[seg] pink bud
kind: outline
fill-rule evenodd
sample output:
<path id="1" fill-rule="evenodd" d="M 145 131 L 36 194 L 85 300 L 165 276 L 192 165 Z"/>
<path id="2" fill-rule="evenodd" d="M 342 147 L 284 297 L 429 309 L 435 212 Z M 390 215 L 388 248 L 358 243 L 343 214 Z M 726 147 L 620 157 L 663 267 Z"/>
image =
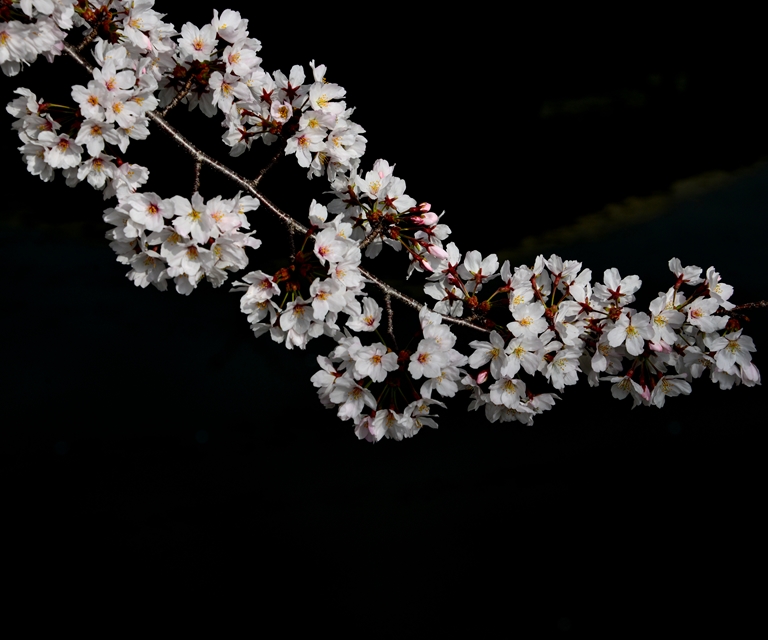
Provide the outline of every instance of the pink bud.
<path id="1" fill-rule="evenodd" d="M 650 341 L 648 344 L 649 348 L 653 351 L 658 352 L 670 353 L 672 350 L 671 346 L 663 341 L 657 342 Z"/>
<path id="2" fill-rule="evenodd" d="M 431 244 L 426 247 L 429 254 L 441 259 L 447 260 L 449 256 L 445 250 L 440 247 L 436 245 Z"/>
<path id="3" fill-rule="evenodd" d="M 432 212 L 426 212 L 419 216 L 415 216 L 411 219 L 416 223 L 425 226 L 432 226 L 436 224 L 439 219 L 437 215 Z"/>
<path id="4" fill-rule="evenodd" d="M 489 370 L 484 370 L 480 372 L 479 371 L 477 378 L 477 383 L 479 384 L 483 384 L 487 379 L 489 374 Z"/>
<path id="5" fill-rule="evenodd" d="M 426 202 L 418 204 L 418 209 L 423 212 L 429 212 L 431 208 L 431 204 Z"/>
<path id="6" fill-rule="evenodd" d="M 752 361 L 746 365 L 740 367 L 742 379 L 745 382 L 760 383 L 760 374 L 758 369 Z"/>

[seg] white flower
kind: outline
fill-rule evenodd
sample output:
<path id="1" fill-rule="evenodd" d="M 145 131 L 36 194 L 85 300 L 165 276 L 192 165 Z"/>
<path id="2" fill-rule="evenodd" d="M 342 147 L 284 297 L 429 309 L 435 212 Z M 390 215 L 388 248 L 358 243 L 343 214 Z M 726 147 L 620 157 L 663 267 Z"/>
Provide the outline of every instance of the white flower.
<path id="1" fill-rule="evenodd" d="M 333 102 L 331 101 L 345 96 L 346 90 L 338 85 L 333 83 L 315 82 L 310 88 L 309 94 L 310 102 L 313 108 L 318 111 L 331 113 L 337 115 L 342 113 L 346 108 L 344 102 Z"/>
<path id="2" fill-rule="evenodd" d="M 169 269 L 169 276 L 174 277 L 181 275 L 185 275 L 196 280 L 198 276 L 202 278 L 205 272 L 213 266 L 214 258 L 209 250 L 190 243 L 192 242 L 188 240 L 172 244 L 164 244 L 161 248 L 161 255 L 168 261 Z"/>
<path id="3" fill-rule="evenodd" d="M 161 198 L 157 194 L 149 192 L 132 194 L 120 203 L 124 206 L 130 207 L 130 216 L 138 223 L 144 225 L 145 228 L 152 231 L 160 231 L 164 226 L 164 218 L 171 218 L 174 214 L 174 207 L 172 203 Z"/>
<path id="4" fill-rule="evenodd" d="M 253 50 L 246 47 L 244 42 L 237 42 L 225 48 L 223 54 L 227 73 L 242 77 L 246 76 L 258 67 L 260 63 L 260 59 Z"/>
<path id="5" fill-rule="evenodd" d="M 427 378 L 421 386 L 419 391 L 424 398 L 431 398 L 433 391 L 437 391 L 442 397 L 454 397 L 459 388 L 457 384 L 461 377 L 463 372 L 456 366 L 450 364 L 442 368 L 439 375 L 433 378 Z M 450 361 L 450 351 L 448 354 Z"/>
<path id="6" fill-rule="evenodd" d="M 633 409 L 644 401 L 643 400 L 650 398 L 650 392 L 642 387 L 632 379 L 627 376 L 614 376 L 609 378 L 600 378 L 603 380 L 609 380 L 613 385 L 611 389 L 612 396 L 618 399 L 622 399 L 631 393 L 633 400 Z"/>
<path id="7" fill-rule="evenodd" d="M 497 405 L 502 405 L 508 408 L 513 408 L 519 406 L 521 399 L 525 396 L 526 384 L 520 380 L 504 377 L 489 387 L 490 401 Z"/>
<path id="8" fill-rule="evenodd" d="M 344 260 L 348 251 L 356 244 L 351 241 L 337 235 L 335 227 L 329 226 L 315 236 L 315 241 L 314 252 L 322 265 L 326 264 L 326 261 L 333 263 L 338 263 Z"/>
<path id="9" fill-rule="evenodd" d="M 469 251 L 465 256 L 463 263 L 458 268 L 458 273 L 460 277 L 467 281 L 475 281 L 479 292 L 479 286 L 490 279 L 497 271 L 499 267 L 499 262 L 496 254 L 491 254 L 483 260 L 480 251 Z"/>
<path id="10" fill-rule="evenodd" d="M 382 382 L 386 379 L 388 372 L 398 369 L 397 358 L 397 354 L 393 352 L 387 352 L 387 348 L 381 342 L 373 345 L 362 347 L 355 355 L 355 372 L 359 378 L 368 376 L 374 382 Z"/>
<path id="11" fill-rule="evenodd" d="M 141 106 L 136 102 L 131 100 L 132 94 L 124 91 L 114 91 L 107 94 L 104 100 L 105 112 L 105 118 L 108 123 L 116 122 L 118 126 L 128 130 L 134 125 L 141 114 Z"/>
<path id="12" fill-rule="evenodd" d="M 322 132 L 317 132 L 309 130 L 300 130 L 286 142 L 285 155 L 296 154 L 297 160 L 300 166 L 305 168 L 309 167 L 312 161 L 312 153 L 323 151 L 325 147 L 324 139 L 326 135 Z"/>
<path id="13" fill-rule="evenodd" d="M 432 428 L 439 428 L 433 417 L 439 417 L 429 415 L 431 405 L 437 405 L 441 407 L 446 408 L 445 404 L 439 401 L 428 398 L 422 398 L 409 404 L 405 409 L 400 421 L 406 424 L 411 435 L 415 435 L 423 426 L 428 426 Z"/>
<path id="14" fill-rule="evenodd" d="M 75 140 L 79 144 L 84 144 L 91 156 L 98 156 L 104 149 L 106 141 L 112 144 L 117 145 L 119 141 L 118 135 L 114 130 L 113 126 L 100 120 L 92 119 L 86 119 L 81 125 Z"/>
<path id="15" fill-rule="evenodd" d="M 707 345 L 712 352 L 716 352 L 714 357 L 717 365 L 722 371 L 728 371 L 736 364 L 742 367 L 748 366 L 751 362 L 751 357 L 750 353 L 757 350 L 751 337 L 743 335 L 741 328 L 740 330 L 716 338 L 711 340 L 706 340 Z"/>
<path id="16" fill-rule="evenodd" d="M 372 297 L 366 297 L 363 302 L 363 308 L 361 314 L 348 318 L 347 325 L 352 331 L 361 332 L 359 331 L 371 332 L 376 330 L 380 324 L 382 313 L 382 309 Z"/>
<path id="17" fill-rule="evenodd" d="M 216 44 L 216 37 L 217 29 L 209 23 L 200 29 L 191 23 L 188 22 L 182 26 L 181 33 L 181 38 L 178 43 L 180 52 L 184 56 L 201 62 L 209 59 L 215 48 Z"/>
<path id="18" fill-rule="evenodd" d="M 650 319 L 647 314 L 640 312 L 630 317 L 627 313 L 623 313 L 617 320 L 613 328 L 607 334 L 608 341 L 611 347 L 615 348 L 625 343 L 628 354 L 635 356 L 641 355 L 645 347 L 645 340 L 653 339 L 654 333 L 650 325 Z"/>
<path id="19" fill-rule="evenodd" d="M 547 329 L 548 324 L 546 318 L 544 318 L 545 308 L 541 302 L 535 302 L 516 305 L 512 310 L 512 314 L 516 320 L 507 324 L 507 328 L 512 332 L 515 337 L 519 337 L 523 336 L 535 338 Z"/>
<path id="20" fill-rule="evenodd" d="M 338 281 L 331 279 L 326 279 L 322 281 L 318 278 L 310 285 L 310 293 L 313 298 L 312 303 L 314 319 L 318 321 L 323 321 L 329 312 L 340 312 L 345 307 L 346 303 L 344 292 L 344 288 Z"/>
<path id="21" fill-rule="evenodd" d="M 247 35 L 247 28 L 248 20 L 242 19 L 240 13 L 226 8 L 219 17 L 218 11 L 214 9 L 214 16 L 212 24 L 219 36 L 228 42 L 232 43 L 236 43 Z"/>
<path id="22" fill-rule="evenodd" d="M 212 101 L 223 111 L 228 113 L 235 99 L 243 101 L 249 99 L 251 94 L 249 88 L 236 77 L 229 74 L 223 75 L 219 72 L 214 72 L 211 76 L 209 83 L 210 88 L 213 90 Z"/>
<path id="23" fill-rule="evenodd" d="M 618 306 L 624 306 L 632 303 L 635 299 L 634 295 L 641 286 L 642 282 L 638 276 L 634 275 L 628 276 L 622 279 L 617 268 L 612 268 L 604 271 L 604 283 L 595 283 L 593 291 L 593 296 L 595 300 L 599 300 L 605 302 L 614 302 Z"/>
<path id="24" fill-rule="evenodd" d="M 565 386 L 576 384 L 578 378 L 578 374 L 581 370 L 578 365 L 578 360 L 580 355 L 580 351 L 571 347 L 567 347 L 556 350 L 550 362 L 547 362 L 542 372 L 554 387 L 559 390 L 563 390 Z M 561 344 L 553 341 L 547 345 L 547 349 Z"/>
<path id="25" fill-rule="evenodd" d="M 318 395 L 324 406 L 333 406 L 330 400 L 330 394 L 333 389 L 336 382 L 343 374 L 337 371 L 330 359 L 324 356 L 317 356 L 317 363 L 321 366 L 321 370 L 316 372 L 311 378 L 311 382 L 318 390 Z"/>
<path id="26" fill-rule="evenodd" d="M 329 399 L 338 406 L 337 416 L 342 420 L 353 419 L 360 415 L 365 405 L 372 409 L 376 409 L 376 400 L 371 392 L 357 384 L 353 381 L 345 378 L 339 378 L 330 394 Z"/>
<path id="27" fill-rule="evenodd" d="M 521 366 L 530 375 L 534 375 L 538 367 L 541 357 L 539 353 L 544 346 L 543 342 L 538 337 L 523 336 L 513 339 L 507 346 L 505 352 L 507 356 L 507 362 L 501 372 L 503 376 L 512 377 L 517 374 Z"/>
<path id="28" fill-rule="evenodd" d="M 678 258 L 671 258 L 668 263 L 669 269 L 677 276 L 679 285 L 680 284 L 698 285 L 704 281 L 700 276 L 702 269 L 696 266 L 690 266 L 683 268 L 681 262 Z"/>
<path id="29" fill-rule="evenodd" d="M 685 314 L 667 307 L 667 294 L 662 294 L 650 303 L 650 309 L 652 316 L 651 325 L 654 332 L 653 341 L 658 342 L 661 340 L 670 345 L 674 344 L 676 340 L 676 336 L 675 329 L 680 328 L 685 320 Z"/>
<path id="30" fill-rule="evenodd" d="M 250 313 L 253 309 L 255 304 L 269 300 L 275 295 L 279 294 L 280 290 L 278 286 L 274 281 L 272 277 L 259 270 L 248 273 L 242 279 L 244 284 L 235 285 L 236 290 L 242 289 L 246 284 L 249 285 L 240 302 L 241 310 L 245 313 Z"/>
<path id="31" fill-rule="evenodd" d="M 424 376 L 428 378 L 437 378 L 441 373 L 442 368 L 449 364 L 449 360 L 446 354 L 435 340 L 426 338 L 421 340 L 416 351 L 410 356 L 409 372 L 414 379 L 418 379 Z"/>
<path id="32" fill-rule="evenodd" d="M 107 91 L 103 85 L 92 80 L 88 83 L 87 88 L 80 85 L 76 85 L 72 87 L 71 96 L 78 104 L 80 111 L 86 119 L 104 122 L 105 118 L 105 107 L 107 100 Z"/>
<path id="33" fill-rule="evenodd" d="M 114 59 L 107 59 L 104 63 L 101 69 L 95 68 L 93 72 L 94 79 L 97 84 L 107 90 L 107 92 L 114 92 L 120 90 L 128 90 L 134 87 L 136 80 L 134 72 L 130 70 L 117 71 L 116 64 Z"/>
<path id="34" fill-rule="evenodd" d="M 468 365 L 475 369 L 479 368 L 490 361 L 490 370 L 494 378 L 498 379 L 502 377 L 502 371 L 507 363 L 507 356 L 505 352 L 505 343 L 503 339 L 495 330 L 490 333 L 490 342 L 480 341 L 473 341 L 468 345 L 476 351 L 469 358 Z"/>
<path id="35" fill-rule="evenodd" d="M 710 298 L 698 298 L 689 304 L 685 309 L 688 314 L 688 322 L 692 325 L 697 327 L 702 331 L 706 333 L 714 332 L 723 329 L 728 321 L 728 316 L 715 316 L 711 315 L 718 309 L 719 305 L 717 300 Z"/>
<path id="36" fill-rule="evenodd" d="M 676 375 L 666 376 L 660 378 L 653 390 L 650 397 L 650 403 L 660 408 L 664 406 L 666 397 L 673 397 L 682 394 L 686 395 L 691 393 L 691 387 L 689 383 L 683 379 L 684 375 Z"/>
<path id="37" fill-rule="evenodd" d="M 300 298 L 287 304 L 279 319 L 280 328 L 284 331 L 294 330 L 297 334 L 303 334 L 308 331 L 312 320 L 312 315 L 309 302 Z"/>
<path id="38" fill-rule="evenodd" d="M 709 289 L 709 295 L 718 302 L 720 306 L 727 310 L 732 309 L 735 305 L 727 301 L 735 291 L 732 286 L 721 282 L 720 274 L 711 266 L 706 272 Z"/>
<path id="39" fill-rule="evenodd" d="M 59 135 L 51 131 L 42 131 L 38 137 L 38 142 L 46 146 L 45 156 L 45 160 L 52 168 L 64 168 L 77 167 L 81 161 L 82 147 L 65 134 Z"/>
<path id="40" fill-rule="evenodd" d="M 192 202 L 181 196 L 173 196 L 171 200 L 175 208 L 176 217 L 173 222 L 173 226 L 180 235 L 187 237 L 191 237 L 198 243 L 203 244 L 207 242 L 209 238 L 218 236 L 219 232 L 215 222 L 208 211 L 202 198 L 197 192 L 192 195 Z"/>
<path id="41" fill-rule="evenodd" d="M 104 154 L 97 154 L 81 164 L 77 170 L 77 179 L 81 181 L 84 179 L 96 189 L 103 189 L 107 180 L 114 178 L 117 172 L 117 166 L 111 162 L 115 157 Z"/>

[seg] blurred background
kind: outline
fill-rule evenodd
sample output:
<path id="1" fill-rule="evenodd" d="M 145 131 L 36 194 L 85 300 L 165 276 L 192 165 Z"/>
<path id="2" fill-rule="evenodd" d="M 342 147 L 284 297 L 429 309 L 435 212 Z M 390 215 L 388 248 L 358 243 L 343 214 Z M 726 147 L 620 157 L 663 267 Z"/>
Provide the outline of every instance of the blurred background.
<path id="1" fill-rule="evenodd" d="M 726 621 L 733 629 L 751 622 L 758 596 L 740 585 L 744 573 L 766 568 L 757 540 L 764 475 L 758 429 L 765 406 L 762 387 L 721 391 L 707 380 L 694 381 L 692 396 L 670 399 L 662 411 L 612 400 L 609 388 L 569 387 L 554 410 L 530 426 L 488 423 L 460 397 L 440 413 L 439 426 L 408 442 L 358 443 L 351 427 L 321 407 L 309 379 L 328 343 L 298 354 L 252 336 L 235 297 L 203 285 L 191 297 L 134 288 L 104 238 L 103 198 L 85 186 L 68 190 L 60 176 L 47 185 L 26 173 L 8 114 L 0 141 L 4 149 L 1 261 L 6 278 L 4 398 L 8 407 L 2 450 L 9 515 L 17 551 L 52 566 L 74 566 L 101 571 L 124 558 L 185 565 L 185 578 L 201 581 L 235 561 L 283 588 L 318 588 L 330 575 L 347 583 L 342 597 L 403 589 L 405 599 L 436 606 L 482 592 L 489 609 L 509 617 L 510 626 L 563 633 L 601 629 L 624 631 L 666 619 L 679 630 Z M 768 147 L 764 122 L 764 55 L 758 40 L 722 21 L 706 23 L 666 15 L 609 24 L 583 12 L 554 18 L 521 13 L 498 20 L 483 16 L 416 17 L 402 4 L 363 25 L 338 17 L 319 23 L 310 15 L 263 21 L 243 2 L 228 4 L 251 19 L 251 34 L 262 41 L 263 68 L 284 70 L 311 60 L 328 65 L 327 79 L 342 85 L 369 140 L 366 167 L 379 157 L 395 163 L 409 194 L 443 212 L 459 247 L 530 265 L 539 253 L 581 260 L 597 280 L 609 266 L 642 277 L 641 306 L 673 283 L 666 261 L 715 267 L 735 290 L 735 304 L 768 298 L 762 264 L 768 203 Z M 129 155 L 152 170 L 147 189 L 168 196 L 192 190 L 192 165 L 158 134 Z M 323 202 L 323 185 L 290 161 L 278 165 L 262 183 L 263 191 L 285 210 L 304 216 L 313 197 Z M 67 99 L 67 83 L 88 83 L 80 68 L 65 58 L 52 67 L 41 61 L 15 78 L 2 78 L 2 101 L 19 85 L 49 100 Z M 223 159 L 218 124 L 176 110 L 169 120 Z M 186 20 L 202 26 L 212 10 L 158 1 L 178 30 Z M 746 332 L 756 340 L 756 364 L 762 369 L 767 317 L 756 311 Z M 264 215 L 253 219 L 258 237 L 278 248 L 282 230 Z M 205 198 L 235 193 L 204 170 L 201 190 Z M 259 149 L 232 165 L 254 175 L 270 151 Z M 270 261 L 267 247 L 251 254 L 252 269 Z M 488 590 L 490 577 L 505 587 Z"/>

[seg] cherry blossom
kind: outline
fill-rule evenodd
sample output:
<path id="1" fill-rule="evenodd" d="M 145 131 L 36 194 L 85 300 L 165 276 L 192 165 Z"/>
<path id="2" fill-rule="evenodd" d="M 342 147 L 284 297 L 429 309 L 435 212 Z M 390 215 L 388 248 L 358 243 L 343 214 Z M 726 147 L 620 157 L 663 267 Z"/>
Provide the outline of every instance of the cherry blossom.
<path id="1" fill-rule="evenodd" d="M 21 143 L 18 150 L 30 173 L 47 182 L 60 173 L 70 186 L 85 181 L 114 202 L 102 212 L 108 242 L 133 285 L 189 295 L 203 284 L 221 288 L 234 273 L 232 288 L 254 336 L 266 336 L 290 349 L 305 349 L 313 339 L 334 344 L 311 379 L 321 404 L 352 424 L 357 438 L 371 442 L 410 439 L 424 427 L 437 428 L 432 406 L 447 408 L 441 400 L 467 392 L 469 411 L 481 409 L 490 422 L 530 424 L 562 398 L 559 394 L 585 376 L 592 387 L 609 381 L 613 397 L 661 409 L 669 398 L 692 393 L 692 380 L 707 376 L 722 389 L 761 384 L 753 340 L 744 334 L 744 316 L 719 272 L 669 259 L 672 283 L 643 310 L 635 307 L 642 282 L 638 275 L 622 276 L 616 268 L 605 269 L 602 282 L 592 282 L 592 270 L 556 254 L 532 256 L 532 262 L 514 266 L 494 253 L 460 249 L 450 238 L 452 230 L 428 203 L 413 196 L 392 162 L 366 159 L 367 133 L 355 120 L 345 87 L 325 80 L 325 64 L 295 65 L 287 72 L 262 68 L 261 43 L 250 34 L 250 22 L 234 10 L 215 11 L 207 25 L 184 24 L 179 32 L 153 9 L 153 0 L 93 3 L 70 0 L 21 0 L 8 22 L 0 22 L 0 70 L 14 77 L 41 55 L 50 61 L 65 53 L 85 70 L 70 91 L 71 105 L 51 105 L 23 86 L 6 108 Z M 313 199 L 303 217 L 281 210 L 261 191 L 260 180 L 272 164 L 247 178 L 203 152 L 164 116 L 180 104 L 219 121 L 229 156 L 247 155 L 255 144 L 275 145 L 275 161 L 289 161 L 323 184 L 323 202 Z M 133 144 L 146 138 L 159 128 L 190 154 L 195 183 L 145 190 L 150 170 L 127 159 Z M 291 250 L 282 265 L 268 271 L 247 268 L 263 241 L 255 236 L 264 209 L 290 228 Z M 383 254 L 403 262 L 405 279 L 414 276 L 431 307 L 380 279 L 363 263 Z M 204 165 L 237 184 L 237 193 L 204 197 L 199 169 Z"/>

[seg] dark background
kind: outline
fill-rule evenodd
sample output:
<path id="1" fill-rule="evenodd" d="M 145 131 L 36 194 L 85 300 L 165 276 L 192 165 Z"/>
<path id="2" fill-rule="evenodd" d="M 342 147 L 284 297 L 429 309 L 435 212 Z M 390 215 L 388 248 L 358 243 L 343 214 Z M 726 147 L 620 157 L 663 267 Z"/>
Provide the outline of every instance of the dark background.
<path id="1" fill-rule="evenodd" d="M 103 199 L 84 185 L 71 192 L 60 177 L 46 185 L 26 173 L 6 115 L 2 215 L 6 416 L 2 449 L 10 556 L 21 563 L 18 582 L 62 589 L 73 575 L 93 575 L 92 584 L 191 584 L 240 584 L 267 609 L 286 603 L 324 600 L 372 612 L 376 621 L 360 629 L 375 636 L 383 623 L 398 627 L 403 611 L 413 610 L 430 626 L 441 604 L 453 606 L 442 622 L 465 618 L 480 628 L 502 619 L 510 630 L 626 632 L 640 627 L 684 630 L 721 624 L 734 631 L 755 621 L 760 600 L 747 581 L 766 568 L 761 547 L 763 387 L 721 391 L 707 380 L 694 381 L 692 396 L 671 399 L 661 411 L 612 400 L 609 388 L 568 387 L 560 404 L 533 425 L 489 424 L 460 397 L 440 413 L 439 428 L 406 442 L 358 443 L 351 428 L 319 405 L 309 379 L 327 343 L 303 353 L 288 352 L 265 337 L 254 341 L 235 297 L 205 285 L 189 297 L 133 287 L 104 240 Z M 445 213 L 459 247 L 530 264 L 539 252 L 584 261 L 596 279 L 611 265 L 643 278 L 639 306 L 672 284 L 666 261 L 717 267 L 740 303 L 768 298 L 762 264 L 768 202 L 763 55 L 750 35 L 714 18 L 705 22 L 663 15 L 604 23 L 598 16 L 463 15 L 418 18 L 398 5 L 373 18 L 260 17 L 243 3 L 229 3 L 250 19 L 267 71 L 313 60 L 328 65 L 327 78 L 342 85 L 369 140 L 366 167 L 380 156 L 394 162 L 411 195 Z M 191 190 L 191 165 L 158 135 L 129 151 L 153 171 L 147 188 L 169 196 Z M 303 213 L 324 188 L 289 160 L 264 179 L 263 190 L 287 211 Z M 52 67 L 42 62 L 3 83 L 3 102 L 19 84 L 50 100 L 67 98 L 64 82 L 88 83 L 78 67 L 65 58 Z M 175 111 L 169 119 L 217 154 L 218 123 Z M 187 19 L 201 26 L 212 11 L 159 2 L 178 30 Z M 259 212 L 252 227 L 275 248 L 285 241 L 279 227 Z M 755 338 L 759 368 L 765 348 L 764 313 L 756 312 L 747 332 Z M 232 189 L 204 171 L 202 194 L 232 196 Z M 234 165 L 254 175 L 268 151 L 259 150 Z M 272 259 L 267 247 L 252 254 L 251 268 L 261 268 Z"/>

